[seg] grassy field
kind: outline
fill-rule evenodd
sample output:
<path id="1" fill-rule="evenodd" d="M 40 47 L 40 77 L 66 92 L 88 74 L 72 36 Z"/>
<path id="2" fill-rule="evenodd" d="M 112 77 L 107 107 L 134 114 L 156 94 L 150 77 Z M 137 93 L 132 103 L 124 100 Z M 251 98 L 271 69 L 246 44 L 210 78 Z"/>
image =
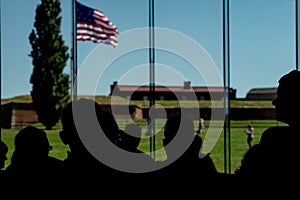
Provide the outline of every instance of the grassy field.
<path id="1" fill-rule="evenodd" d="M 253 107 L 257 108 L 261 107 L 266 108 L 270 108 L 274 107 L 271 100 L 231 100 L 230 102 L 232 109 L 233 107 L 237 108 L 244 107 L 250 108 Z M 180 100 L 180 105 L 178 100 L 156 100 L 156 104 L 158 104 L 164 107 L 174 107 L 183 106 L 188 107 L 197 105 L 196 104 L 196 102 L 191 100 L 183 101 L 185 100 Z M 224 107 L 224 101 L 222 100 L 213 101 L 209 100 L 201 100 L 197 102 L 200 108 L 204 108 L 211 107 L 212 103 L 213 103 L 215 107 Z M 6 99 L 1 99 L 1 105 L 4 104 L 14 101 L 17 102 L 31 102 L 32 100 L 31 96 L 29 95 L 20 95 L 22 96 L 17 96 L 12 98 Z M 105 104 L 104 105 L 112 103 L 112 97 L 110 96 L 80 96 L 77 98 L 83 98 L 94 99 L 101 104 Z M 131 100 L 129 104 L 136 105 L 142 108 L 147 107 L 145 108 L 149 107 L 149 101 L 139 100 Z M 127 106 L 128 100 L 118 96 L 113 97 L 114 101 L 113 102 L 117 102 L 119 104 L 125 103 Z"/>
<path id="2" fill-rule="evenodd" d="M 274 120 L 245 120 L 243 121 L 231 121 L 230 132 L 231 137 L 230 138 L 231 143 L 230 147 L 231 151 L 231 171 L 232 173 L 239 167 L 241 159 L 248 148 L 247 141 L 246 143 L 247 136 L 243 131 L 246 127 L 248 123 L 253 123 L 255 130 L 255 137 L 253 141 L 253 145 L 259 142 L 262 132 L 266 129 L 271 126 L 277 126 L 286 125 L 281 123 Z M 46 130 L 51 146 L 52 144 L 54 150 L 50 151 L 50 155 L 57 158 L 62 159 L 66 158 L 66 151 L 69 149 L 61 141 L 58 134 L 61 129 L 61 124 L 59 123 L 51 130 Z M 216 143 L 211 150 L 210 154 L 219 172 L 224 172 L 224 135 L 222 132 L 219 138 L 218 138 Z M 6 167 L 10 164 L 10 160 L 14 147 L 13 141 L 15 136 L 19 130 L 17 129 L 1 129 L 2 136 L 2 140 L 8 145 L 9 151 L 7 155 L 8 159 L 6 162 Z M 156 142 L 156 149 L 162 149 L 157 152 L 155 158 L 158 160 L 162 160 L 166 158 L 165 153 L 162 147 L 162 136 L 163 126 L 165 122 L 164 120 L 156 122 L 156 128 L 161 131 L 157 133 Z M 149 149 L 149 138 L 143 137 L 140 144 L 139 149 L 140 149 L 148 153 Z M 145 133 L 147 128 L 145 120 L 140 120 L 135 122 L 140 125 L 143 129 L 143 134 Z M 122 130 L 127 122 L 128 121 L 122 120 L 118 120 L 118 124 Z M 206 129 L 215 127 L 209 127 L 210 121 L 205 121 Z M 44 127 L 40 124 L 35 124 L 34 126 L 44 129 Z M 195 127 L 195 131 L 198 127 L 198 121 L 194 121 Z M 204 139 L 208 135 L 204 134 L 200 136 Z"/>
<path id="3" fill-rule="evenodd" d="M 246 135 L 243 131 L 246 127 L 248 123 L 253 123 L 255 130 L 255 137 L 252 144 L 258 143 L 261 135 L 264 130 L 271 126 L 285 125 L 273 120 L 244 120 L 242 121 L 230 121 L 230 139 L 231 143 L 230 147 L 231 155 L 230 159 L 231 161 L 231 172 L 233 172 L 239 167 L 241 159 L 248 148 Z M 50 142 L 54 149 L 50 153 L 51 156 L 61 159 L 65 159 L 68 147 L 61 143 L 58 133 L 61 129 L 61 125 L 59 122 L 52 130 L 46 131 Z M 217 138 L 217 142 L 211 150 L 210 154 L 219 172 L 224 172 L 224 134 L 220 133 L 221 135 Z M 253 107 L 257 108 L 260 107 L 269 108 L 273 107 L 271 100 L 263 101 L 230 100 L 231 107 L 245 107 L 249 108 Z M 16 134 L 19 130 L 17 129 L 1 129 L 2 136 L 1 137 L 4 142 L 9 146 L 8 159 L 5 166 L 9 165 L 12 152 L 14 148 L 13 141 Z M 156 160 L 162 160 L 166 158 L 165 153 L 162 147 L 162 132 L 165 121 L 161 120 L 156 123 L 156 128 L 159 130 L 156 139 L 156 149 L 161 149 L 155 155 Z M 7 103 L 11 101 L 23 101 L 27 102 L 32 100 L 30 95 L 24 95 L 9 99 L 1 99 L 1 104 Z M 162 105 L 164 107 L 174 107 L 178 106 L 178 101 L 156 101 L 156 104 Z M 148 152 L 149 150 L 149 138 L 143 137 L 140 144 L 139 149 Z M 111 97 L 103 96 L 98 96 L 94 98 L 103 104 L 107 104 L 111 103 Z M 142 127 L 142 132 L 145 133 L 147 129 L 147 124 L 146 120 L 139 120 L 135 122 Z M 143 107 L 148 107 L 149 101 L 131 101 L 130 103 Z M 206 107 L 210 107 L 212 103 L 211 101 L 202 101 L 198 101 L 200 107 L 204 108 Z M 125 120 L 118 120 L 118 123 L 121 129 L 124 129 L 126 123 L 129 123 Z M 223 107 L 224 101 L 218 101 L 213 104 L 217 107 Z M 183 101 L 185 107 L 189 107 L 189 104 L 195 105 L 195 102 L 187 101 Z M 40 123 L 33 125 L 43 129 L 45 129 Z M 206 130 L 208 128 L 210 123 L 209 121 L 205 121 Z M 200 136 L 204 139 L 209 138 L 205 133 Z M 119 97 L 118 100 L 119 103 L 126 100 Z M 198 127 L 198 121 L 195 121 L 195 131 Z M 223 122 L 220 123 L 219 127 L 223 127 Z M 210 133 L 215 134 L 214 129 Z M 215 127 L 210 126 L 211 130 Z"/>

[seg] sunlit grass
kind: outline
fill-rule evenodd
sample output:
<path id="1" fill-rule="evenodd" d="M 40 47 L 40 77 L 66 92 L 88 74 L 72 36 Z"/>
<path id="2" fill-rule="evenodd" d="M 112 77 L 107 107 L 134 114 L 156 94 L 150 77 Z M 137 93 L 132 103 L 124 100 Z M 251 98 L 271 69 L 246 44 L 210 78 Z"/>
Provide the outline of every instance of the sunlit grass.
<path id="1" fill-rule="evenodd" d="M 246 127 L 248 123 L 253 123 L 255 130 L 255 136 L 253 141 L 253 145 L 259 142 L 262 132 L 270 126 L 274 126 L 285 125 L 285 124 L 272 120 L 243 120 L 239 121 L 230 121 L 230 140 L 231 144 L 230 147 L 231 155 L 230 159 L 231 163 L 231 172 L 234 172 L 239 166 L 244 153 L 249 149 L 246 141 L 247 136 L 243 131 Z M 223 122 L 214 123 L 210 123 L 210 121 L 205 121 L 206 131 L 202 136 L 204 142 L 208 142 L 207 144 L 212 146 L 211 149 L 210 154 L 219 172 L 224 172 L 224 141 Z M 45 130 L 49 139 L 50 144 L 53 148 L 49 155 L 63 160 L 66 158 L 68 147 L 62 143 L 59 137 L 59 132 L 61 129 L 61 124 L 59 123 L 51 130 Z M 155 123 L 157 133 L 155 139 L 156 149 L 160 149 L 155 155 L 155 160 L 162 160 L 166 159 L 166 156 L 163 147 L 162 149 L 163 127 L 166 120 L 159 120 Z M 5 168 L 10 164 L 10 160 L 14 147 L 13 141 L 15 136 L 20 129 L 1 129 L 2 139 L 9 147 L 9 151 L 7 155 L 8 159 L 5 164 Z M 138 120 L 133 123 L 135 123 L 142 127 L 142 138 L 139 147 L 143 152 L 149 153 L 150 140 L 145 134 L 147 130 L 147 120 Z M 121 129 L 124 129 L 125 125 L 130 121 L 122 119 L 117 121 Z M 33 125 L 39 128 L 43 129 L 45 128 L 40 123 Z M 194 120 L 195 132 L 198 127 L 198 121 Z M 211 138 L 208 134 L 213 134 L 215 138 Z"/>
<path id="2" fill-rule="evenodd" d="M 211 107 L 213 104 L 213 107 L 223 107 L 224 105 L 224 101 L 222 100 L 215 101 L 205 100 L 194 101 L 190 100 L 179 100 L 181 101 L 173 100 L 156 100 L 155 103 L 165 107 L 168 108 L 181 106 L 182 107 L 192 107 L 198 104 L 199 108 L 204 108 Z M 145 108 L 149 107 L 149 100 L 130 100 L 130 101 L 122 97 L 118 96 L 80 96 L 77 98 L 84 98 L 91 99 L 95 100 L 101 104 L 103 104 L 120 103 L 118 104 L 128 103 L 132 105 L 136 105 L 140 107 Z M 231 100 L 230 102 L 230 106 L 233 107 L 253 107 L 257 108 L 262 107 L 267 108 L 271 108 L 273 107 L 272 102 L 271 100 Z M 29 102 L 32 100 L 30 95 L 20 95 L 22 96 L 17 96 L 12 98 L 6 99 L 1 99 L 1 104 L 7 103 L 13 101 L 22 101 Z"/>

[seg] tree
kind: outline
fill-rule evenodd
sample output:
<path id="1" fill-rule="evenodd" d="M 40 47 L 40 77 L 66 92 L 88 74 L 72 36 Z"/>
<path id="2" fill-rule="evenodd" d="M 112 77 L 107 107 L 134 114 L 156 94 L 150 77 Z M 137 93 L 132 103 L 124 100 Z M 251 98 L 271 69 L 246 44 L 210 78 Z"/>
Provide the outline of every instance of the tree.
<path id="1" fill-rule="evenodd" d="M 69 75 L 63 73 L 63 70 L 69 57 L 68 48 L 65 44 L 60 33 L 60 29 L 62 17 L 60 15 L 61 9 L 59 0 L 41 0 L 41 4 L 36 7 L 36 13 L 35 17 L 34 28 L 30 34 L 29 39 L 32 49 L 29 55 L 32 59 L 33 68 L 33 72 L 30 78 L 30 82 L 32 86 L 31 94 L 34 107 L 37 113 L 39 121 L 45 126 L 47 130 L 51 130 L 54 125 L 59 121 L 60 115 L 63 108 L 69 100 Z"/>

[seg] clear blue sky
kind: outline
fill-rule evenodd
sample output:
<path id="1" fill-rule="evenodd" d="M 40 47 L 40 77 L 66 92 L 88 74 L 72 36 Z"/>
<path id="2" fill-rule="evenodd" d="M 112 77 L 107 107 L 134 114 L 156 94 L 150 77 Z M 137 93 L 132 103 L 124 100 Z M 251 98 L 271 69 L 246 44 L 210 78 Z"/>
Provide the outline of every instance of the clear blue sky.
<path id="1" fill-rule="evenodd" d="M 230 0 L 230 86 L 237 90 L 237 97 L 243 98 L 250 89 L 256 87 L 276 87 L 278 78 L 295 67 L 296 60 L 295 43 L 295 0 Z M 32 86 L 29 81 L 33 68 L 29 54 L 31 50 L 28 37 L 33 27 L 36 6 L 42 2 L 39 0 L 1 0 L 1 99 L 21 95 L 30 94 Z M 155 0 L 155 26 L 172 30 L 184 35 L 202 47 L 215 64 L 221 75 L 223 74 L 222 13 L 222 0 L 167 0 L 159 1 Z M 148 0 L 79 0 L 83 4 L 103 11 L 110 20 L 118 27 L 120 34 L 119 40 L 120 46 L 115 49 L 109 45 L 97 44 L 90 42 L 78 42 L 77 46 L 78 54 L 78 67 L 80 68 L 87 59 L 94 59 L 92 63 L 99 63 L 103 60 L 107 59 L 106 54 L 98 54 L 106 50 L 112 52 L 127 42 L 128 37 L 122 37 L 126 32 L 140 28 L 148 27 Z M 123 81 L 129 84 L 139 84 L 149 81 L 145 65 L 149 62 L 147 49 L 131 50 L 114 61 L 101 76 L 96 95 L 108 95 L 112 81 Z M 192 66 L 180 55 L 175 56 L 171 53 L 158 50 L 156 55 L 157 81 L 162 84 L 173 84 L 182 85 L 176 78 L 176 73 L 172 74 L 172 69 L 176 69 L 177 73 L 182 79 L 191 81 L 192 86 L 205 85 L 200 75 L 194 72 Z M 61 32 L 67 46 L 71 49 L 71 30 L 72 26 L 71 13 L 71 0 L 61 0 L 62 18 Z M 175 38 L 173 45 L 184 46 L 185 40 Z M 193 53 L 193 49 L 187 47 L 185 52 L 187 56 Z M 65 69 L 65 73 L 70 73 L 70 59 Z M 145 41 L 148 35 L 141 35 L 136 37 L 137 42 L 145 36 Z M 88 86 L 88 80 L 79 83 Z M 91 74 L 95 69 L 95 75 L 98 68 L 91 68 Z M 131 43 L 135 43 L 134 39 Z M 144 66 L 140 68 L 136 66 Z"/>

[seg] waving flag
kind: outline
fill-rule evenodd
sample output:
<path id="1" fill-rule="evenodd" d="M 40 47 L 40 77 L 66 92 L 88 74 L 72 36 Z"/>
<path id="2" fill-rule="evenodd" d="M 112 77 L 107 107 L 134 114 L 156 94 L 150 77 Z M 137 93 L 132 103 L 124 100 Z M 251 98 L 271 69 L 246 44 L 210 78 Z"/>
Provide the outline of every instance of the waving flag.
<path id="1" fill-rule="evenodd" d="M 113 45 L 115 48 L 118 44 L 118 38 L 119 33 L 117 28 L 100 10 L 88 7 L 76 1 L 76 25 L 77 31 L 76 40 L 81 41 L 85 41 L 89 40 L 94 42 L 97 43 L 103 43 Z"/>

